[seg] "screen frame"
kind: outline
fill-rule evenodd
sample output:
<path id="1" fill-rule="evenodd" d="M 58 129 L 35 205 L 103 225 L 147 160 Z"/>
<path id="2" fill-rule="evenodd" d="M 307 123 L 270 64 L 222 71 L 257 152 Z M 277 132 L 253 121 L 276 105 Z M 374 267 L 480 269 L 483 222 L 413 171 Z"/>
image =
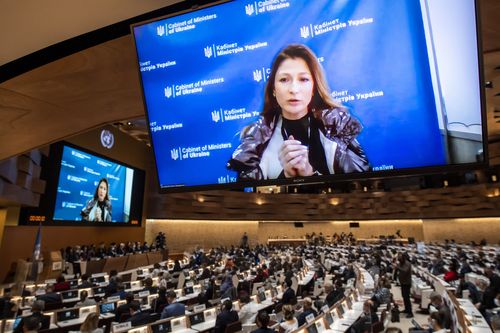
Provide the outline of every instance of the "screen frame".
<path id="1" fill-rule="evenodd" d="M 146 174 L 144 170 L 138 168 L 104 155 L 71 143 L 66 141 L 60 141 L 50 146 L 50 152 L 42 168 L 41 175 L 41 179 L 46 180 L 46 189 L 40 200 L 39 207 L 22 209 L 19 218 L 19 225 L 38 225 L 39 222 L 44 226 L 67 226 L 90 227 L 141 227 L 143 218 L 143 208 L 145 189 Z M 124 166 L 133 170 L 134 174 L 131 197 L 130 214 L 130 220 L 127 222 L 120 221 L 114 222 L 96 222 L 53 219 L 55 211 L 57 192 L 61 168 L 61 164 L 64 147 L 75 149 L 96 157 Z M 30 221 L 30 216 L 38 214 L 40 216 L 45 216 L 45 221 L 40 221 Z"/>
<path id="2" fill-rule="evenodd" d="M 419 176 L 452 172 L 483 170 L 489 167 L 488 136 L 484 66 L 481 28 L 480 7 L 479 0 L 473 0 L 475 11 L 477 57 L 480 104 L 483 159 L 476 162 L 435 166 L 404 168 L 392 170 L 382 170 L 344 174 L 318 175 L 280 179 L 254 180 L 240 180 L 234 183 L 194 185 L 170 185 L 162 186 L 159 176 L 156 150 L 151 131 L 149 112 L 147 107 L 143 81 L 139 64 L 139 57 L 134 28 L 149 24 L 161 20 L 175 17 L 209 8 L 223 5 L 238 0 L 220 0 L 196 1 L 190 8 L 129 25 L 131 33 L 136 57 L 135 65 L 141 88 L 141 94 L 145 112 L 149 137 L 153 151 L 156 176 L 160 194 L 212 190 L 241 189 L 247 187 L 274 186 L 320 185 L 337 182 L 361 180 L 376 180 L 394 177 Z"/>

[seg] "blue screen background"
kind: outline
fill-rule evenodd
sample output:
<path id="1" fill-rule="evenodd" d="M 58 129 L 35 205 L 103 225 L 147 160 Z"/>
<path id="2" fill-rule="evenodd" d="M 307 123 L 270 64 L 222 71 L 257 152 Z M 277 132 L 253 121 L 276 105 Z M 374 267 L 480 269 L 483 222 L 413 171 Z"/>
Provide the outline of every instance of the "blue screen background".
<path id="1" fill-rule="evenodd" d="M 156 157 L 160 186 L 217 184 L 236 181 L 236 173 L 226 169 L 226 164 L 240 141 L 239 136 L 242 129 L 256 120 L 262 108 L 266 75 L 276 54 L 287 45 L 294 43 L 305 44 L 315 52 L 323 67 L 332 92 L 337 92 L 337 97 L 349 97 L 342 102 L 365 127 L 358 138 L 374 170 L 411 168 L 446 164 L 446 156 L 439 128 L 424 31 L 419 0 L 372 0 L 368 1 L 342 0 L 272 0 L 272 6 L 266 6 L 264 1 L 236 1 L 135 27 L 134 30 L 145 98 Z M 314 25 L 332 26 L 332 21 L 345 22 L 371 18 L 372 22 L 317 34 Z M 178 86 L 212 79 L 223 79 L 220 83 L 203 86 L 201 92 L 174 95 Z M 242 47 L 261 42 L 266 46 L 233 54 L 217 55 L 217 47 L 226 44 Z M 243 110 L 247 118 L 231 120 L 217 119 L 217 114 L 232 109 Z M 208 151 L 209 156 L 191 157 L 185 148 L 191 148 Z M 176 24 L 192 27 L 182 31 L 170 30 Z M 377 92 L 372 98 L 359 98 L 357 94 L 367 94 Z M 162 68 L 155 65 L 168 62 L 169 66 Z M 221 145 L 221 148 L 211 149 L 206 145 Z M 254 75 L 259 72 L 263 74 L 261 81 Z M 212 18 L 196 22 L 196 18 L 207 17 Z M 147 66 L 157 66 L 152 70 L 147 70 Z"/>
<path id="2" fill-rule="evenodd" d="M 126 173 L 127 167 L 93 155 L 68 146 L 64 146 L 61 163 L 54 214 L 54 220 L 77 221 L 82 221 L 80 213 L 85 206 L 88 200 L 92 198 L 94 194 L 100 178 L 107 178 L 109 185 L 109 195 L 112 206 L 112 222 L 128 222 L 129 217 L 124 212 L 126 184 Z"/>

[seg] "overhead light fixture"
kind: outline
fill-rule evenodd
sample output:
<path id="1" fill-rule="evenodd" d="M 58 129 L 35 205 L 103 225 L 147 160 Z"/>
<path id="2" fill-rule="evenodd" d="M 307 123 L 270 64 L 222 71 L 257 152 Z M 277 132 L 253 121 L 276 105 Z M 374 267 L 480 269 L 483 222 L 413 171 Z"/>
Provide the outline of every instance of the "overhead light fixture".
<path id="1" fill-rule="evenodd" d="M 340 199 L 338 198 L 333 198 L 330 200 L 330 204 L 336 206 L 340 203 Z"/>
<path id="2" fill-rule="evenodd" d="M 500 196 L 500 189 L 498 188 L 494 188 L 496 189 L 491 190 L 486 196 L 490 198 L 496 197 Z"/>

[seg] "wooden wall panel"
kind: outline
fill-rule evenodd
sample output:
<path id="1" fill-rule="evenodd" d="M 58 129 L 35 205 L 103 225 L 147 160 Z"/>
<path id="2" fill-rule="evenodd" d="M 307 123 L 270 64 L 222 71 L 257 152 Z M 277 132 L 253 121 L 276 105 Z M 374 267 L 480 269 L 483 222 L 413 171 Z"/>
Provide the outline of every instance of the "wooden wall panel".
<path id="1" fill-rule="evenodd" d="M 481 219 L 453 219 L 451 220 L 443 219 L 428 221 L 424 220 L 423 227 L 424 238 L 427 242 L 438 241 L 442 241 L 445 239 L 454 239 L 458 242 L 469 242 L 473 239 L 477 244 L 482 238 L 486 239 L 489 243 L 500 244 L 500 218 L 485 218 Z"/>
<path id="2" fill-rule="evenodd" d="M 323 222 L 303 222 L 303 228 L 296 228 L 292 222 L 259 222 L 259 228 L 258 237 L 260 243 L 266 243 L 268 238 L 273 237 L 282 237 L 286 235 L 289 238 L 299 238 L 304 237 L 306 233 L 310 234 L 313 232 L 317 234 L 322 232 L 324 236 L 329 235 L 353 232 L 356 238 L 376 238 L 380 235 L 394 234 L 399 229 L 403 237 L 411 236 L 418 240 L 423 240 L 422 220 L 394 220 L 392 221 L 359 221 L 359 228 L 350 228 L 349 223 L 345 221 Z"/>
<path id="3" fill-rule="evenodd" d="M 161 231 L 166 234 L 167 244 L 170 253 L 181 252 L 188 249 L 192 249 L 198 246 L 205 248 L 209 248 L 219 246 L 228 246 L 239 243 L 244 232 L 247 232 L 251 244 L 256 244 L 258 237 L 258 222 L 254 221 L 217 221 L 175 220 L 148 220 L 146 224 L 145 240 L 149 242 L 153 241 L 156 235 Z"/>
<path id="4" fill-rule="evenodd" d="M 237 220 L 266 220 L 289 221 L 312 220 L 316 221 L 333 220 L 411 219 L 420 218 L 483 217 L 500 216 L 500 183 L 484 183 L 442 188 L 433 188 L 411 191 L 394 189 L 389 192 L 358 192 L 331 194 L 262 194 L 238 192 L 218 191 L 169 194 L 163 195 L 153 192 L 149 192 L 150 204 L 148 218 L 164 219 Z"/>
<path id="5" fill-rule="evenodd" d="M 343 232 L 347 233 L 351 232 L 358 238 L 370 238 L 374 236 L 394 234 L 399 229 L 403 237 L 413 237 L 417 240 L 424 240 L 423 225 L 422 220 L 361 221 L 359 228 L 349 228 L 349 221 L 303 221 L 303 228 L 296 228 L 293 221 L 229 221 L 191 220 L 147 220 L 146 225 L 146 240 L 151 242 L 160 231 L 165 232 L 167 239 L 167 245 L 171 253 L 176 253 L 194 249 L 197 245 L 206 248 L 222 245 L 227 246 L 239 244 L 243 232 L 247 232 L 250 244 L 266 244 L 269 237 L 275 237 L 300 238 L 313 232 L 317 234 L 322 232 L 325 236 Z"/>
<path id="6" fill-rule="evenodd" d="M 123 241 L 143 241 L 144 237 L 144 227 L 46 227 L 42 227 L 41 240 L 41 248 L 44 255 L 50 251 L 55 251 L 70 245 L 83 244 L 98 244 L 101 242 L 108 244 L 112 242 Z M 0 250 L 0 281 L 4 280 L 11 263 L 19 259 L 31 258 L 35 240 L 36 234 L 38 228 L 30 226 L 5 226 L 4 231 L 3 239 Z"/>

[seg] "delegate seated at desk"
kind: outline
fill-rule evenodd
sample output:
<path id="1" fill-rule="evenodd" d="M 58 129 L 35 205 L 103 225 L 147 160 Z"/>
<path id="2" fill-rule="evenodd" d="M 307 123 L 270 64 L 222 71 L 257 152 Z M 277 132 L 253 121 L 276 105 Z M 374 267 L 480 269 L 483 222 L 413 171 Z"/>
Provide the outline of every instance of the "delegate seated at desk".
<path id="1" fill-rule="evenodd" d="M 168 304 L 163 310 L 161 314 L 161 319 L 180 316 L 185 315 L 185 306 L 183 303 L 179 303 L 175 301 L 176 299 L 176 294 L 174 291 L 170 290 L 167 294 L 167 300 Z"/>
<path id="2" fill-rule="evenodd" d="M 43 312 L 45 305 L 44 301 L 40 300 L 36 300 L 33 304 L 31 309 L 32 313 L 31 315 L 24 318 L 23 318 L 14 330 L 14 333 L 22 333 L 26 322 L 32 317 L 37 318 L 40 325 L 37 329 L 44 330 L 49 328 L 50 326 L 50 316 L 43 315 L 42 311 Z"/>
<path id="3" fill-rule="evenodd" d="M 131 317 L 126 321 L 130 321 L 132 326 L 134 327 L 148 324 L 150 318 L 150 314 L 147 312 L 142 312 L 140 307 L 140 303 L 137 301 L 132 301 L 130 304 L 130 313 Z"/>
<path id="4" fill-rule="evenodd" d="M 286 286 L 286 290 L 284 291 L 282 296 L 281 298 L 281 302 L 283 305 L 288 304 L 290 304 L 295 305 L 297 301 L 296 294 L 295 296 L 295 291 L 291 288 L 292 284 L 292 280 L 290 279 L 286 279 L 285 282 Z"/>
<path id="5" fill-rule="evenodd" d="M 215 333 L 224 333 L 226 329 L 227 326 L 239 320 L 238 314 L 236 311 L 232 310 L 232 301 L 230 300 L 225 300 L 222 306 L 222 311 L 217 316 L 215 326 Z"/>
<path id="6" fill-rule="evenodd" d="M 371 325 L 379 321 L 379 319 L 376 313 L 376 309 L 373 308 L 373 304 L 369 299 L 363 303 L 363 312 L 359 318 L 351 325 L 351 329 L 356 333 L 368 332 L 371 331 Z"/>
<path id="7" fill-rule="evenodd" d="M 315 317 L 319 314 L 313 309 L 312 305 L 312 299 L 308 297 L 305 297 L 303 301 L 303 311 L 297 318 L 299 327 L 305 324 L 306 322 L 306 317 L 310 315 L 311 313 Z"/>

